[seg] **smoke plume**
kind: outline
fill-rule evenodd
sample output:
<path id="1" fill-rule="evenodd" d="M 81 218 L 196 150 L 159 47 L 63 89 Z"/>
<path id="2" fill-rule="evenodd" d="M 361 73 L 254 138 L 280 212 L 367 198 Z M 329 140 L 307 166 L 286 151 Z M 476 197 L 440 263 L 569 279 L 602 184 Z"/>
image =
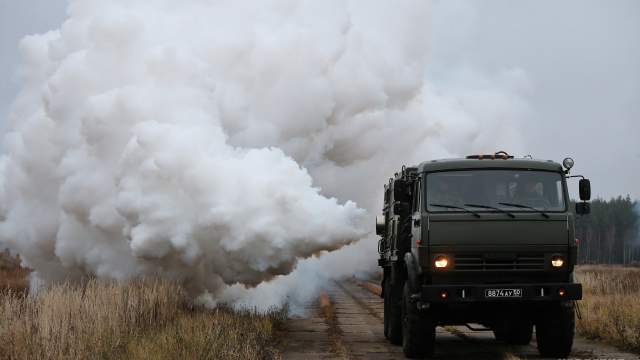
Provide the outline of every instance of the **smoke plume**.
<path id="1" fill-rule="evenodd" d="M 23 85 L 7 124 L 0 164 L 0 244 L 15 250 L 45 283 L 91 276 L 124 280 L 142 276 L 160 276 L 179 280 L 206 302 L 227 301 L 261 308 L 314 294 L 318 284 L 330 278 L 375 267 L 376 250 L 371 217 L 380 209 L 382 183 L 404 164 L 413 164 L 427 159 L 502 148 L 518 149 L 517 119 L 525 108 L 513 93 L 526 86 L 526 77 L 519 70 L 506 70 L 494 78 L 481 76 L 467 69 L 455 72 L 445 85 L 427 82 L 430 7 L 427 1 L 314 1 L 276 0 L 253 2 L 187 0 L 70 0 L 67 19 L 59 30 L 25 38 L 21 44 Z"/>

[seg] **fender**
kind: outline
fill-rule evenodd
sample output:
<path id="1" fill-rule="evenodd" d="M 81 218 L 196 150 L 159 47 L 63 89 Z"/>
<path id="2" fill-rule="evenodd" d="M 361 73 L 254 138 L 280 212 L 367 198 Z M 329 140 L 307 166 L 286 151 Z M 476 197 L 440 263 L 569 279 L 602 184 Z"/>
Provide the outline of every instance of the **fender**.
<path id="1" fill-rule="evenodd" d="M 420 291 L 420 286 L 419 281 L 421 273 L 420 268 L 412 252 L 407 252 L 404 256 L 404 261 L 406 265 L 407 277 L 407 283 L 411 292 L 416 293 Z"/>

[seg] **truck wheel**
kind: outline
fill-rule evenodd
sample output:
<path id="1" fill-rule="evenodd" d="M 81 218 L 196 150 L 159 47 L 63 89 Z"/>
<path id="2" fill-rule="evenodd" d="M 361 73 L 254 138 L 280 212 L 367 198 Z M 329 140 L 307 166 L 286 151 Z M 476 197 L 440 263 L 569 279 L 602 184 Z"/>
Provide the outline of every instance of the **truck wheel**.
<path id="1" fill-rule="evenodd" d="M 385 336 L 392 344 L 397 345 L 402 344 L 402 333 L 401 310 L 401 295 L 398 290 L 393 289 L 390 279 L 386 278 L 384 282 L 384 328 Z"/>
<path id="2" fill-rule="evenodd" d="M 411 302 L 409 287 L 406 283 L 403 290 L 402 311 L 402 325 L 403 335 L 402 339 L 403 351 L 406 357 L 411 358 L 420 358 L 433 355 L 435 344 L 435 325 L 433 319 L 429 310 L 419 311 L 415 302 Z"/>
<path id="3" fill-rule="evenodd" d="M 546 307 L 544 313 L 536 324 L 536 336 L 539 353 L 544 357 L 561 358 L 566 358 L 570 354 L 572 346 L 574 334 L 575 319 L 574 306 L 573 302 L 559 302 Z"/>
<path id="4" fill-rule="evenodd" d="M 389 295 L 388 291 L 391 291 L 388 287 L 388 279 L 384 278 L 382 286 L 383 296 L 383 311 L 384 335 L 386 339 L 389 339 L 389 321 L 390 323 L 389 315 L 390 317 L 389 308 Z"/>

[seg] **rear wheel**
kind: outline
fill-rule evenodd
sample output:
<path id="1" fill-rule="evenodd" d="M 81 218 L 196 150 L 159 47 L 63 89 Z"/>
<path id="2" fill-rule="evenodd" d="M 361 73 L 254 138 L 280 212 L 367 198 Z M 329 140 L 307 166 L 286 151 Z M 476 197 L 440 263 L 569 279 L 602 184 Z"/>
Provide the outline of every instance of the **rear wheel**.
<path id="1" fill-rule="evenodd" d="M 435 344 L 435 324 L 430 310 L 419 311 L 416 303 L 411 300 L 408 284 L 405 284 L 403 289 L 402 312 L 402 323 L 403 335 L 402 339 L 403 351 L 406 357 L 411 358 L 419 358 L 433 355 Z"/>
<path id="2" fill-rule="evenodd" d="M 390 278 L 385 278 L 384 283 L 384 330 L 385 336 L 392 344 L 397 345 L 402 344 L 402 334 L 401 311 L 401 294 L 391 283 Z"/>
<path id="3" fill-rule="evenodd" d="M 545 308 L 544 313 L 540 315 L 540 320 L 536 322 L 536 336 L 539 353 L 544 357 L 565 358 L 570 354 L 574 336 L 575 319 L 574 306 L 574 302 L 563 302 L 559 303 L 554 303 Z"/>

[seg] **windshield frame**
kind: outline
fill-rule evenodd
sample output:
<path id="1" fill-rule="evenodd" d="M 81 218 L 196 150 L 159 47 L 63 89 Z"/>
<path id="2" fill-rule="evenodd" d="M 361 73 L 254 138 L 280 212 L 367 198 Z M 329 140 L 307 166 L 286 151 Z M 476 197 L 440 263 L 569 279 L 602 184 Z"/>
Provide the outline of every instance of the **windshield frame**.
<path id="1" fill-rule="evenodd" d="M 422 196 L 425 201 L 422 201 L 422 210 L 428 213 L 439 214 L 464 214 L 468 215 L 468 213 L 460 210 L 451 209 L 433 210 L 428 208 L 429 199 L 427 195 L 428 181 L 428 175 L 436 173 L 461 172 L 466 171 L 491 171 L 495 170 L 527 172 L 525 171 L 559 174 L 561 178 L 562 194 L 562 200 L 564 204 L 564 208 L 551 210 L 545 209 L 541 209 L 537 211 L 521 208 L 505 206 L 505 210 L 512 213 L 537 214 L 540 210 L 546 213 L 560 214 L 568 212 L 568 208 L 570 204 L 565 172 L 542 169 L 530 168 L 491 167 L 486 168 L 465 168 L 427 171 L 422 173 Z M 502 212 L 495 210 L 470 207 L 475 213 L 488 213 L 499 214 Z"/>

